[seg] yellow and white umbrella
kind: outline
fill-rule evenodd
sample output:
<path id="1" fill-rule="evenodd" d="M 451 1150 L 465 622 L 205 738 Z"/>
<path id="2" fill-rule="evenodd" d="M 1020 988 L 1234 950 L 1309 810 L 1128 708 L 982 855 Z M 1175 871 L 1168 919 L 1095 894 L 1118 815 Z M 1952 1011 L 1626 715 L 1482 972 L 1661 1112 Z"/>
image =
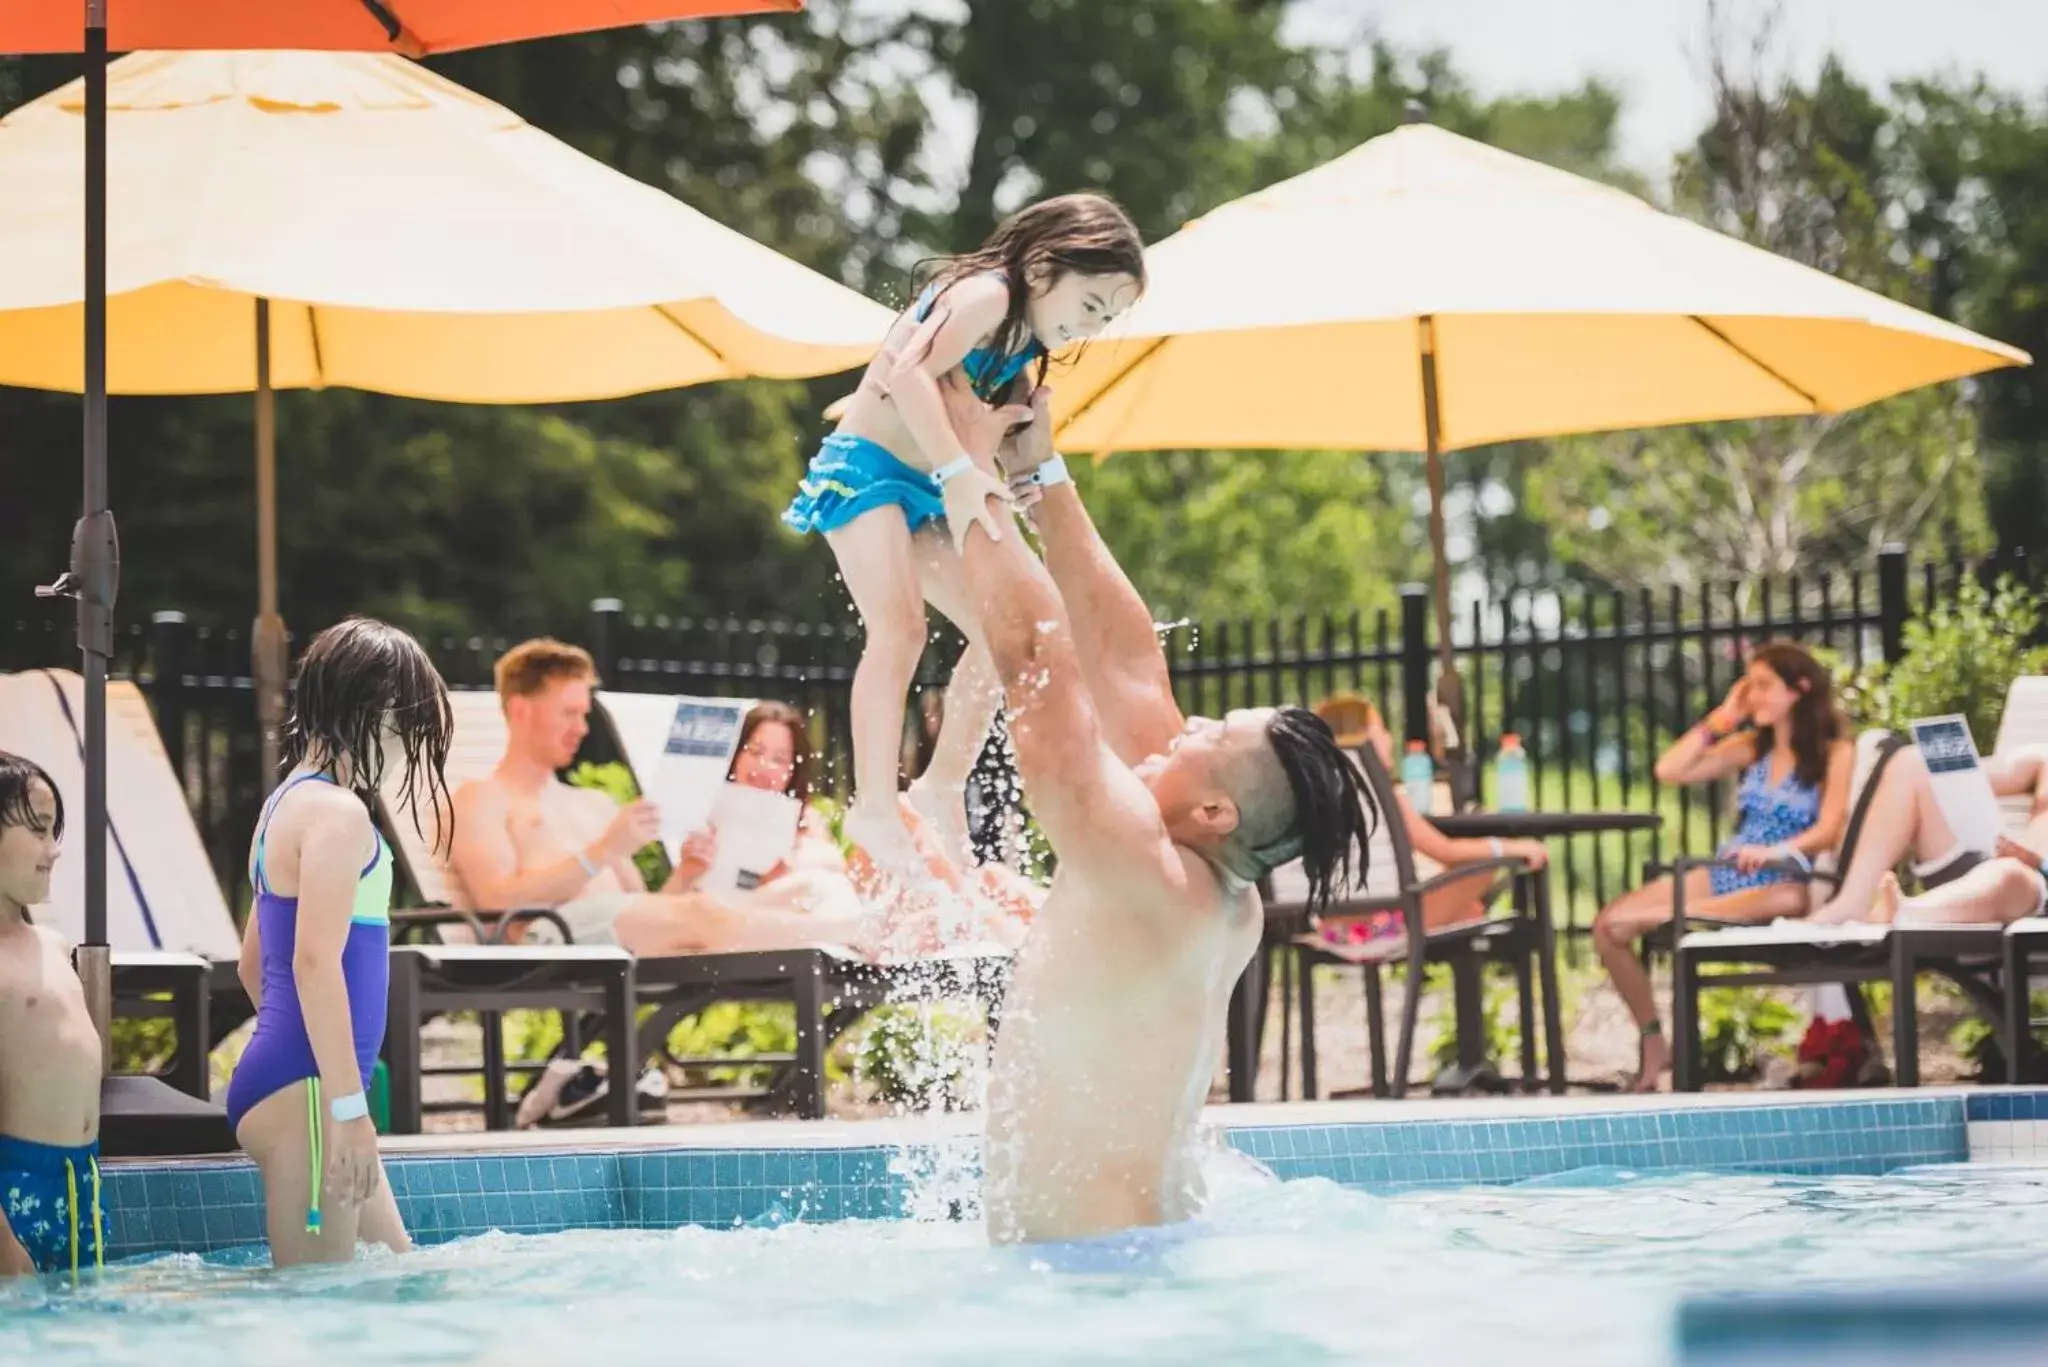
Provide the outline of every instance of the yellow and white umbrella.
<path id="1" fill-rule="evenodd" d="M 1380 136 L 1327 164 L 1216 209 L 1150 249 L 1147 296 L 1055 380 L 1058 443 L 1073 451 L 1221 448 L 1425 451 L 1429 457 L 1439 645 L 1448 666 L 1449 634 L 1440 452 L 1513 439 L 1735 418 L 1838 412 L 1926 384 L 2030 361 L 2026 353 L 1657 209 L 1628 194 L 1420 123 Z"/>
<path id="2" fill-rule="evenodd" d="M 130 394 L 258 393 L 259 609 L 256 667 L 268 713 L 282 697 L 283 626 L 275 603 L 273 388 L 340 386 L 460 403 L 529 403 L 598 399 L 740 377 L 805 377 L 842 371 L 866 361 L 892 320 L 880 305 L 529 126 L 515 114 L 394 54 L 255 52 L 136 52 L 108 70 L 107 391 Z M 75 391 L 84 389 L 84 86 L 74 82 L 0 118 L 0 384 Z"/>
<path id="3" fill-rule="evenodd" d="M 135 53 L 109 70 L 109 387 L 114 393 L 230 393 L 256 388 L 256 300 L 270 300 L 270 381 L 275 388 L 341 386 L 454 402 L 517 403 L 595 399 L 745 376 L 797 377 L 832 373 L 864 362 L 891 321 L 881 306 L 546 135 L 506 110 L 402 58 L 382 53 Z M 82 85 L 73 83 L 0 119 L 0 385 L 81 389 Z"/>

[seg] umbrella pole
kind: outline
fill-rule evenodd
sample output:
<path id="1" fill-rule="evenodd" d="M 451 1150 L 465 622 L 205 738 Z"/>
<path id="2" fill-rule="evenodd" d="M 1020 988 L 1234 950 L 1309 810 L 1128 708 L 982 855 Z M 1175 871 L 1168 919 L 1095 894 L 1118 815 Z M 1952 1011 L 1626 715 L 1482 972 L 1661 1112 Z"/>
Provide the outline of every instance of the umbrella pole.
<path id="1" fill-rule="evenodd" d="M 1433 316 L 1425 315 L 1419 321 L 1420 358 L 1426 442 L 1426 474 L 1430 499 L 1429 532 L 1433 561 L 1433 601 L 1439 670 L 1438 697 L 1449 712 L 1459 739 L 1453 756 L 1461 756 L 1467 749 L 1462 683 L 1454 660 L 1450 598 L 1450 582 L 1444 509 L 1446 482 L 1441 448 L 1439 392 Z"/>
<path id="2" fill-rule="evenodd" d="M 259 722 L 260 788 L 266 797 L 278 779 L 286 662 L 285 628 L 278 606 L 275 449 L 275 410 L 271 368 L 271 308 L 267 297 L 255 300 L 256 382 L 255 412 L 259 611 L 252 634 L 252 666 Z"/>
<path id="3" fill-rule="evenodd" d="M 112 646 L 112 613 L 118 586 L 119 558 L 114 520 L 108 506 L 106 356 L 106 183 L 107 55 L 106 0 L 87 0 L 85 36 L 86 134 L 83 513 L 74 530 L 69 572 L 39 595 L 72 597 L 77 602 L 77 632 L 84 674 L 84 734 L 85 934 L 73 957 L 89 1010 L 102 1041 L 103 1070 L 111 1069 L 111 961 L 107 930 L 106 685 Z"/>

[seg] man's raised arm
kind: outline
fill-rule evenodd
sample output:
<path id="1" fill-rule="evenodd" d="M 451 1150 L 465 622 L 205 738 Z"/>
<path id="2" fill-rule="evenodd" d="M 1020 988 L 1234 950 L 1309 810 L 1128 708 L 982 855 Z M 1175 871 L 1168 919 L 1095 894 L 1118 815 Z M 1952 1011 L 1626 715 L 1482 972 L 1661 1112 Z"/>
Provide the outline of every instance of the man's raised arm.
<path id="1" fill-rule="evenodd" d="M 960 546 L 966 588 L 1010 709 L 1010 734 L 1027 800 L 1062 863 L 1095 862 L 1128 870 L 1148 859 L 1171 853 L 1158 812 L 1136 775 L 1108 747 L 1078 656 L 1073 629 L 1061 593 L 1010 517 L 983 517 L 982 493 L 947 486 L 947 515 Z M 954 413 L 956 428 L 971 456 L 990 458 L 1007 427 L 1022 415 L 1016 410 L 993 410 L 977 402 Z"/>
<path id="2" fill-rule="evenodd" d="M 1167 662 L 1149 609 L 1101 537 L 1070 480 L 1044 487 L 1031 514 L 1041 540 L 1045 564 L 1069 609 L 1081 667 L 1094 696 L 1108 743 L 1129 764 L 1164 751 L 1186 724 L 1174 698 Z M 1041 389 L 1034 397 L 1034 421 L 1016 435 L 1017 450 L 1024 466 L 1044 470 L 1054 458 L 1047 391 Z"/>

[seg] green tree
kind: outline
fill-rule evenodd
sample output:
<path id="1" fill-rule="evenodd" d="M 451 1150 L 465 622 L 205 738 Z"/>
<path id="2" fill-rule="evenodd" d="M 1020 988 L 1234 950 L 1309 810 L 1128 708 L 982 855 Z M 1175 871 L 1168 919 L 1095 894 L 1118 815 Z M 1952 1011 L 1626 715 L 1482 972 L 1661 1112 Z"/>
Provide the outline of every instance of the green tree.
<path id="1" fill-rule="evenodd" d="M 1884 541 L 1917 539 L 1965 555 L 1990 549 L 1975 405 L 1962 385 L 1925 388 L 1845 415 L 1661 429 L 1558 440 L 1530 482 L 1531 505 L 1552 529 L 1552 545 L 1564 561 L 1616 585 L 1679 584 L 1799 570 L 1863 568 Z M 1678 210 L 1755 245 L 1923 308 L 1932 307 L 1945 253 L 1924 232 L 1928 206 L 1942 190 L 1904 156 L 1897 113 L 1830 59 L 1810 87 L 1737 68 L 1719 48 L 1711 61 L 1714 119 L 1674 169 L 1673 197 Z M 1750 57 L 1757 68 L 1768 58 L 1767 31 Z"/>

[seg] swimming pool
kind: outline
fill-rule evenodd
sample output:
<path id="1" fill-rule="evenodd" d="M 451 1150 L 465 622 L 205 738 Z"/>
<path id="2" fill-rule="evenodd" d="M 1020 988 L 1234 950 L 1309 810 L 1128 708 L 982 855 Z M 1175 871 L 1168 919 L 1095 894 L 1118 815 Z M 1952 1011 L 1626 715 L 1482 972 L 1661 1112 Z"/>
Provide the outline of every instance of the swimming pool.
<path id="1" fill-rule="evenodd" d="M 1216 1208 L 1194 1225 L 1081 1247 L 990 1251 L 972 1218 L 972 1122 L 768 1125 L 632 1133 L 608 1144 L 551 1134 L 472 1153 L 421 1143 L 393 1146 L 392 1179 L 423 1252 L 278 1275 L 258 1270 L 253 1174 L 239 1164 L 109 1164 L 110 1243 L 128 1261 L 74 1291 L 60 1279 L 0 1289 L 0 1360 L 219 1367 L 333 1359 L 340 1344 L 351 1364 L 624 1364 L 738 1360 L 996 1364 L 1079 1361 L 1462 1362 L 1512 1349 L 1518 1364 L 1679 1362 L 1674 1327 L 1686 1300 L 1764 1288 L 1824 1291 L 1896 1280 L 1989 1282 L 2034 1271 L 2048 1248 L 2048 1092 L 1851 1095 L 1789 1104 L 1781 1098 L 1462 1102 L 1225 1108 L 1212 1113 L 1229 1145 L 1284 1180 L 1220 1159 Z"/>

